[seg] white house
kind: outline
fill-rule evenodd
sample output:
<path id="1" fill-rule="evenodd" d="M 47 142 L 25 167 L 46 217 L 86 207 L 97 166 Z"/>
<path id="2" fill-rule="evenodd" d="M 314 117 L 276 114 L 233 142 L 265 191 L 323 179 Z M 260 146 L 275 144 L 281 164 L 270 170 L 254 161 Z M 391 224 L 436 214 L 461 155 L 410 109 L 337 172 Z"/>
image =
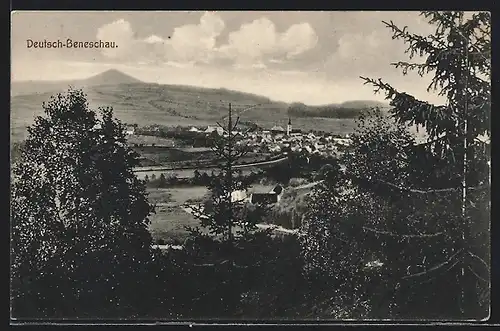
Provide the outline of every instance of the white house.
<path id="1" fill-rule="evenodd" d="M 215 131 L 219 135 L 223 135 L 224 131 L 224 129 L 218 126 L 208 126 L 206 130 L 205 129 L 205 133 L 211 133 Z"/>
<path id="2" fill-rule="evenodd" d="M 277 145 L 272 147 L 271 148 L 270 146 L 269 151 L 274 152 L 279 152 L 281 151 L 281 147 Z"/>
<path id="3" fill-rule="evenodd" d="M 199 129 L 195 127 L 192 127 L 188 130 L 191 132 L 200 132 L 200 130 Z"/>
<path id="4" fill-rule="evenodd" d="M 231 193 L 231 202 L 242 202 L 247 199 L 247 194 L 246 190 L 237 190 L 232 192 Z"/>
<path id="5" fill-rule="evenodd" d="M 128 125 L 126 128 L 126 134 L 129 135 L 134 135 L 135 133 L 135 126 Z"/>

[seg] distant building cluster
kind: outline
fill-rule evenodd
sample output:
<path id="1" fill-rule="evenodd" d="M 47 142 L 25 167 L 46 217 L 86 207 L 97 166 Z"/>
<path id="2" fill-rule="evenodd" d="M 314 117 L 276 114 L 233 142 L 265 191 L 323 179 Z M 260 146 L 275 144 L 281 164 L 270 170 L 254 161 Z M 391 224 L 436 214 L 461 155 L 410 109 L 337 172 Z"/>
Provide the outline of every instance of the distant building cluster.
<path id="1" fill-rule="evenodd" d="M 234 131 L 230 133 L 235 136 L 239 136 L 238 144 L 243 144 L 252 148 L 254 153 L 275 153 L 277 154 L 289 152 L 302 152 L 310 154 L 318 154 L 324 156 L 334 156 L 339 154 L 342 146 L 348 146 L 350 142 L 349 136 L 339 137 L 332 134 L 316 134 L 311 132 L 305 133 L 293 129 L 291 120 L 289 117 L 286 129 L 278 125 L 273 126 L 270 130 L 258 130 L 250 132 Z M 220 135 L 227 136 L 227 132 L 222 128 L 218 126 L 209 126 L 205 129 L 201 129 L 193 127 L 188 131 L 210 134 L 214 132 Z"/>
<path id="2" fill-rule="evenodd" d="M 275 133 L 266 130 L 259 132 L 251 133 L 243 143 L 248 146 L 253 147 L 255 152 L 268 152 L 273 153 L 296 152 L 304 152 L 310 154 L 317 154 L 325 156 L 340 154 L 340 146 L 347 146 L 351 143 L 349 138 L 340 138 L 329 135 L 320 135 L 312 133 L 291 133 L 290 135 L 286 135 L 279 133 Z"/>
<path id="3" fill-rule="evenodd" d="M 285 128 L 279 125 L 275 125 L 269 129 L 253 128 L 255 129 L 236 129 L 230 133 L 237 138 L 236 144 L 247 146 L 255 153 L 278 154 L 284 154 L 296 152 L 310 154 L 316 154 L 322 156 L 337 156 L 342 153 L 343 147 L 348 146 L 351 142 L 348 135 L 341 136 L 337 134 L 312 132 L 304 132 L 293 128 L 290 117 Z M 185 128 L 184 132 L 196 133 L 202 135 L 211 135 L 215 134 L 227 137 L 229 133 L 224 128 L 217 125 L 211 125 L 204 127 L 199 127 L 193 126 L 189 128 Z M 136 126 L 126 125 L 126 135 L 134 135 L 137 131 Z M 153 126 L 149 129 L 155 132 L 160 132 L 160 127 Z"/>

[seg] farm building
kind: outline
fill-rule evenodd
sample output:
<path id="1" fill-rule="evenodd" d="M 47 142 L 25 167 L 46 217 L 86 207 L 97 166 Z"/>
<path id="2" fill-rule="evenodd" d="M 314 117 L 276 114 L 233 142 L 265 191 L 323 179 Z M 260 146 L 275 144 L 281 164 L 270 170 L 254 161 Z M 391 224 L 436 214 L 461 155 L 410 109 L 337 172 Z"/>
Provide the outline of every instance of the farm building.
<path id="1" fill-rule="evenodd" d="M 272 204 L 279 203 L 281 197 L 284 191 L 282 186 L 280 185 L 276 185 L 273 189 L 266 193 L 252 193 L 250 197 L 250 203 L 255 204 Z"/>
<path id="2" fill-rule="evenodd" d="M 278 202 L 278 197 L 276 194 L 272 193 L 252 193 L 250 202 L 253 204 L 273 204 Z"/>

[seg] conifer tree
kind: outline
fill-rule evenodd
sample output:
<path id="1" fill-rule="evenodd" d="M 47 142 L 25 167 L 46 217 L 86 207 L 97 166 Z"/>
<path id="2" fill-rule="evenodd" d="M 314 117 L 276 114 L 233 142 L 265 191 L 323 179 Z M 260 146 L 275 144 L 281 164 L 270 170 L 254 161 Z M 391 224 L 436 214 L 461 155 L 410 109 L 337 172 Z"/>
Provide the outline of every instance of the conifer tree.
<path id="1" fill-rule="evenodd" d="M 396 125 L 385 126 L 382 116 L 370 117 L 360 124 L 365 127 L 352 137 L 351 149 L 342 159 L 346 166 L 345 177 L 350 194 L 342 195 L 334 185 L 318 187 L 310 202 L 311 210 L 304 223 L 304 242 L 311 240 L 317 244 L 304 245 L 305 254 L 313 264 L 324 269 L 328 259 L 338 266 L 344 265 L 334 253 L 345 248 L 340 246 L 339 238 L 349 238 L 343 244 L 364 259 L 382 259 L 386 285 L 389 301 L 394 304 L 392 312 L 403 316 L 453 318 L 484 318 L 488 309 L 489 281 L 489 187 L 488 165 L 490 157 L 488 144 L 481 141 L 481 136 L 489 136 L 490 92 L 490 14 L 476 13 L 466 20 L 463 12 L 422 12 L 436 28 L 435 35 L 419 36 L 397 27 L 393 22 L 385 23 L 394 33 L 393 38 L 407 42 L 410 59 L 416 55 L 425 56 L 424 64 L 401 62 L 393 64 L 406 74 L 410 70 L 417 70 L 420 75 L 433 74 L 429 90 L 435 90 L 448 99 L 444 105 L 433 105 L 394 88 L 380 79 L 363 78 L 367 84 L 374 84 L 376 92 L 383 91 L 392 106 L 391 113 Z M 406 125 L 420 125 L 428 133 L 428 142 L 416 145 L 408 134 Z M 354 275 L 357 269 L 352 267 L 350 272 Z M 346 259 L 351 260 L 352 254 L 346 254 Z M 448 296 L 438 295 L 444 290 Z"/>
<path id="2" fill-rule="evenodd" d="M 406 27 L 401 28 L 392 22 L 383 22 L 393 33 L 393 39 L 400 39 L 408 45 L 407 52 L 411 60 L 418 55 L 425 58 L 424 63 L 400 62 L 392 64 L 406 74 L 413 70 L 422 76 L 430 74 L 432 78 L 428 90 L 437 92 L 447 100 L 443 105 L 435 105 L 418 99 L 407 93 L 398 90 L 380 79 L 362 78 L 367 84 L 372 84 L 377 92 L 384 92 L 392 107 L 392 115 L 397 121 L 423 127 L 428 135 L 428 142 L 419 146 L 412 146 L 415 156 L 414 178 L 413 189 L 407 187 L 400 193 L 409 194 L 426 206 L 436 206 L 433 212 L 429 212 L 423 217 L 434 218 L 439 209 L 447 211 L 445 220 L 449 219 L 446 241 L 451 249 L 444 263 L 455 267 L 461 292 L 460 309 L 463 317 L 484 318 L 486 304 L 479 309 L 477 303 L 482 301 L 489 291 L 489 267 L 487 262 L 489 254 L 488 234 L 489 228 L 489 187 L 488 178 L 489 146 L 480 137 L 490 137 L 491 87 L 491 18 L 489 12 L 474 13 L 467 17 L 465 12 L 433 12 L 427 11 L 420 14 L 436 27 L 434 34 L 427 36 L 412 34 Z M 429 266 L 429 272 L 435 269 Z"/>
<path id="3" fill-rule="evenodd" d="M 234 167 L 236 162 L 249 151 L 242 145 L 237 144 L 238 138 L 234 133 L 239 123 L 239 117 L 233 122 L 231 103 L 229 107 L 226 126 L 222 123 L 218 123 L 218 126 L 223 129 L 224 135 L 213 135 L 211 148 L 217 157 L 220 165 L 217 171 L 212 173 L 208 187 L 210 194 L 210 200 L 203 206 L 193 208 L 194 216 L 200 219 L 202 227 L 207 227 L 212 234 L 222 236 L 225 243 L 232 244 L 234 239 L 234 233 L 236 226 L 244 232 L 255 230 L 256 220 L 253 218 L 245 217 L 246 213 L 244 207 L 245 203 L 244 198 L 238 196 L 238 192 L 246 192 L 249 185 L 245 177 Z"/>

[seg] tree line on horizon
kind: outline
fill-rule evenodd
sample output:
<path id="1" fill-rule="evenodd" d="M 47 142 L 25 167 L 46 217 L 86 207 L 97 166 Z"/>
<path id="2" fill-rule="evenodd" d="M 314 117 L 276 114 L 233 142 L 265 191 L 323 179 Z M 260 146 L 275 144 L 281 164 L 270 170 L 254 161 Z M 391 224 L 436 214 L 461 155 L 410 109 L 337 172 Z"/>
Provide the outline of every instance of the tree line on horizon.
<path id="1" fill-rule="evenodd" d="M 320 117 L 327 118 L 350 119 L 356 119 L 360 116 L 370 114 L 370 110 L 376 107 L 367 105 L 352 106 L 350 107 L 340 104 L 334 104 L 315 106 L 305 105 L 304 103 L 296 102 L 290 105 L 287 110 L 288 115 L 292 117 Z"/>

